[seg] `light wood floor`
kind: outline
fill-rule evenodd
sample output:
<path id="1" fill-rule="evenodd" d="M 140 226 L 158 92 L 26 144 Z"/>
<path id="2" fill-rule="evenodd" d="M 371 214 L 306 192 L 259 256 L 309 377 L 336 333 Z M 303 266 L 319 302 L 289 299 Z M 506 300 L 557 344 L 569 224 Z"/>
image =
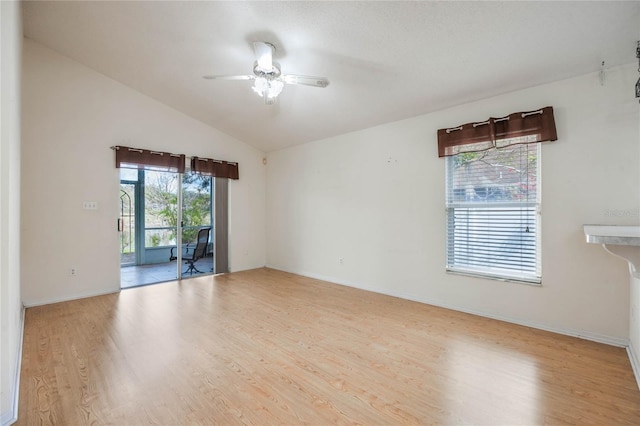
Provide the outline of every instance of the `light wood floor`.
<path id="1" fill-rule="evenodd" d="M 487 425 L 588 424 L 640 424 L 640 397 L 625 350 L 301 277 L 267 269 L 213 276 L 127 290 L 115 294 L 27 309 L 26 313 L 18 424 L 165 424 L 365 424 L 483 424 Z"/>

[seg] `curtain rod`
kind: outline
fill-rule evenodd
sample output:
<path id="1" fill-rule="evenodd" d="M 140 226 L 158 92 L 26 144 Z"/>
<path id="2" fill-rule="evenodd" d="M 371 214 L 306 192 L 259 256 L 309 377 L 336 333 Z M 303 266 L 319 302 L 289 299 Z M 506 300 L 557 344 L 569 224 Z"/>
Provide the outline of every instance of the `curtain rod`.
<path id="1" fill-rule="evenodd" d="M 193 159 L 195 158 L 201 161 L 213 161 L 219 163 L 224 163 L 236 165 L 239 163 L 237 162 L 233 162 L 229 161 L 212 159 L 204 158 L 196 156 L 185 156 L 186 158 Z M 130 151 L 141 152 L 145 151 L 142 149 L 132 148 L 130 147 L 125 147 Z M 118 150 L 124 147 L 118 146 L 111 146 L 110 149 L 114 150 Z M 147 150 L 152 154 L 158 154 L 163 155 L 163 152 Z M 176 154 L 168 153 L 172 156 L 180 158 L 181 154 Z"/>
<path id="2" fill-rule="evenodd" d="M 521 117 L 524 118 L 531 115 L 542 114 L 544 110 L 540 109 L 540 110 L 529 112 L 525 112 L 521 113 Z M 450 133 L 453 131 L 462 130 L 464 126 L 459 126 L 454 128 L 447 128 L 445 133 Z M 493 119 L 493 122 L 498 122 L 510 120 L 510 116 L 506 116 L 499 118 Z M 491 120 L 484 121 L 486 122 L 473 123 L 473 128 L 483 125 L 490 124 Z"/>
<path id="3" fill-rule="evenodd" d="M 211 161 L 222 164 L 224 163 L 231 164 L 238 164 L 237 162 L 233 162 L 224 160 L 220 160 L 214 159 L 204 158 L 196 156 L 192 156 L 187 158 L 196 159 L 200 161 L 204 161 L 206 162 Z"/>
<path id="4" fill-rule="evenodd" d="M 151 154 L 159 155 L 163 156 L 163 155 L 167 154 L 173 157 L 177 157 L 179 158 L 183 156 L 180 154 L 167 153 L 158 151 L 139 149 L 137 148 L 125 147 L 130 151 L 142 153 L 145 151 L 147 151 Z M 122 147 L 118 146 L 114 146 L 110 147 L 112 150 L 118 150 Z"/>

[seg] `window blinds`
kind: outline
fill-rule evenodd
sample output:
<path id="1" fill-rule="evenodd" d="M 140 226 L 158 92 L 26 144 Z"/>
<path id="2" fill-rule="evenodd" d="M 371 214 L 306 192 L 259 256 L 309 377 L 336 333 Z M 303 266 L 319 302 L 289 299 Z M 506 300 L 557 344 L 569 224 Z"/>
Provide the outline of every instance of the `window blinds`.
<path id="1" fill-rule="evenodd" d="M 446 201 L 447 215 L 447 270 L 531 282 L 540 282 L 539 231 L 538 159 L 540 144 L 525 144 L 447 157 Z"/>

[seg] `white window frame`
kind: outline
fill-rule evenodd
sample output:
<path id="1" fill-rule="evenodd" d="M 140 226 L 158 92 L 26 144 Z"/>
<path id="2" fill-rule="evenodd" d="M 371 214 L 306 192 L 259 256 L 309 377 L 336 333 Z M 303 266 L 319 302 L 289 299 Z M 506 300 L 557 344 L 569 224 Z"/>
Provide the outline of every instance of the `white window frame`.
<path id="1" fill-rule="evenodd" d="M 535 143 L 536 151 L 536 196 L 534 201 L 498 203 L 494 202 L 454 202 L 449 199 L 450 190 L 449 185 L 453 185 L 453 164 L 455 156 L 446 157 L 445 173 L 446 221 L 446 271 L 451 273 L 486 278 L 495 280 L 540 285 L 542 281 L 541 246 L 541 143 Z M 469 266 L 468 264 L 456 264 L 454 252 L 454 246 L 455 242 L 453 226 L 456 209 L 477 209 L 486 212 L 490 209 L 516 209 L 519 208 L 534 209 L 535 227 L 534 234 L 535 254 L 535 272 L 519 272 L 515 270 L 503 269 L 490 264 Z"/>

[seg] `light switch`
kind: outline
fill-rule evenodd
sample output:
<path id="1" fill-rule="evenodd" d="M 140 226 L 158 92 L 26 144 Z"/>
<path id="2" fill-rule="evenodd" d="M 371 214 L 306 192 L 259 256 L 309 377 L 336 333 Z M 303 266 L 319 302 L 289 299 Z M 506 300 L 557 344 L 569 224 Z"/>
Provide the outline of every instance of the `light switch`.
<path id="1" fill-rule="evenodd" d="M 98 202 L 96 201 L 84 201 L 83 204 L 83 209 L 88 210 L 97 210 L 98 208 Z"/>

